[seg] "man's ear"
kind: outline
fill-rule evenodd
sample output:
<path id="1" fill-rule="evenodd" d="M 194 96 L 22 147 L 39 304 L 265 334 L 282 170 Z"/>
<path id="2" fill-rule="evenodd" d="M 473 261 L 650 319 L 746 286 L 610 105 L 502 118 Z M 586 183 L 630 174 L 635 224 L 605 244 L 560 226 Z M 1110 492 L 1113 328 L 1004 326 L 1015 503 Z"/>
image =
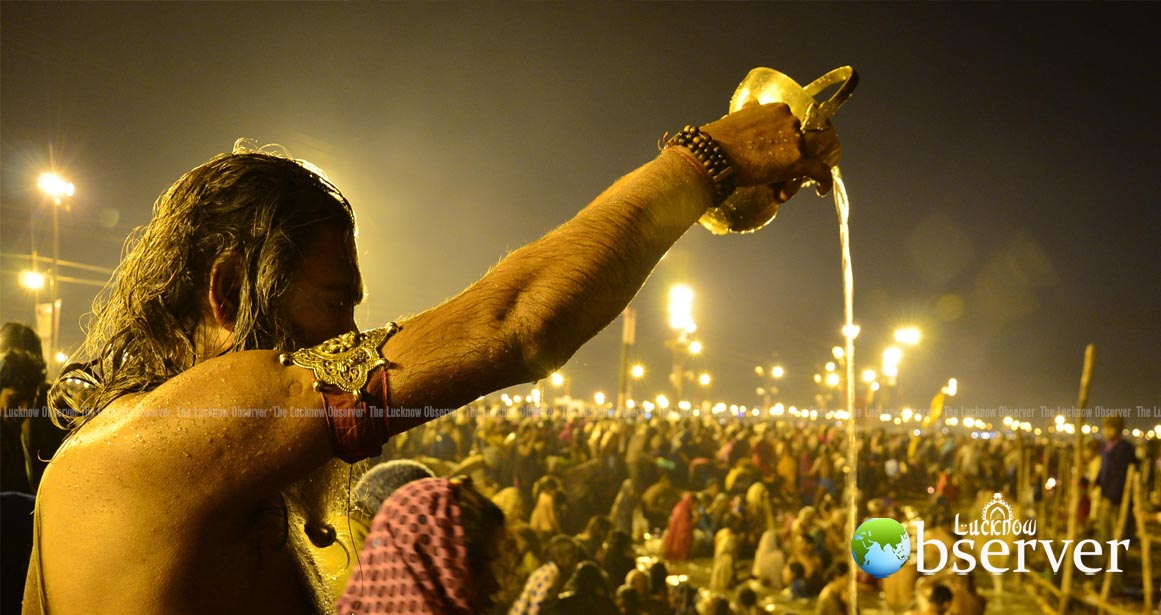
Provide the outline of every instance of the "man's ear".
<path id="1" fill-rule="evenodd" d="M 209 302 L 215 319 L 219 325 L 230 332 L 234 330 L 240 300 L 239 296 L 241 284 L 241 256 L 236 252 L 230 252 L 220 257 L 213 265 L 210 276 Z"/>

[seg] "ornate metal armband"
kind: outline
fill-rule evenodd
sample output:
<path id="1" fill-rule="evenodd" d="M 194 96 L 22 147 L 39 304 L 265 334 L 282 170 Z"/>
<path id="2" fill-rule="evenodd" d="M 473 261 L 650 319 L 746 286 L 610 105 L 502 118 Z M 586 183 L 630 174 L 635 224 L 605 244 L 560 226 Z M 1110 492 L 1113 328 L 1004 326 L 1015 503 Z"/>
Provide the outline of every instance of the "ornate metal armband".
<path id="1" fill-rule="evenodd" d="M 402 327 L 392 321 L 387 326 L 360 332 L 345 333 L 315 346 L 281 354 L 279 358 L 284 366 L 294 365 L 312 370 L 315 378 L 314 389 L 320 392 L 327 388 L 340 390 L 361 399 L 372 373 L 376 368 L 389 365 L 389 361 L 380 355 L 380 347 Z"/>

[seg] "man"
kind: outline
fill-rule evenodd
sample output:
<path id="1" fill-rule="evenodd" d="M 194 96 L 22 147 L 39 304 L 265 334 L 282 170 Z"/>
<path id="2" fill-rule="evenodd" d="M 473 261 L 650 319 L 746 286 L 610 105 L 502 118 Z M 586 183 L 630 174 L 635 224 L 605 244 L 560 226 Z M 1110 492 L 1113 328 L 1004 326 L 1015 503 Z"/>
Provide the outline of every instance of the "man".
<path id="1" fill-rule="evenodd" d="M 509 615 L 537 615 L 561 590 L 576 568 L 584 559 L 585 555 L 582 547 L 572 536 L 557 535 L 549 542 L 547 547 L 548 561 L 529 576 L 522 593 L 509 610 Z"/>
<path id="2" fill-rule="evenodd" d="M 0 543 L 0 612 L 6 613 L 19 611 L 20 596 L 27 570 L 33 535 L 32 516 L 36 483 L 35 478 L 40 474 L 34 470 L 40 464 L 36 456 L 38 427 L 47 422 L 50 430 L 55 429 L 47 419 L 40 416 L 36 400 L 44 382 L 44 364 L 38 357 L 22 349 L 13 348 L 0 351 L 0 443 L 0 517 L 3 538 Z"/>
<path id="3" fill-rule="evenodd" d="M 31 440 L 37 431 L 33 429 L 41 420 L 41 411 L 36 404 L 38 394 L 44 382 L 44 364 L 27 351 L 13 349 L 0 354 L 0 406 L 3 412 L 0 423 L 0 491 L 13 491 L 28 494 L 35 494 L 34 466 L 39 463 L 35 443 Z"/>
<path id="4" fill-rule="evenodd" d="M 848 611 L 850 568 L 846 562 L 839 562 L 832 565 L 827 574 L 827 583 L 821 590 L 815 611 L 815 615 L 845 615 Z"/>
<path id="5" fill-rule="evenodd" d="M 1104 445 L 1100 454 L 1100 467 L 1097 481 L 1100 491 L 1100 503 L 1098 511 L 1094 513 L 1097 519 L 1097 539 L 1101 542 L 1126 539 L 1132 535 L 1133 522 L 1131 507 L 1125 528 L 1125 536 L 1114 537 L 1115 528 L 1123 498 L 1128 496 L 1126 481 L 1129 467 L 1136 461 L 1134 447 L 1122 437 L 1124 429 L 1124 417 L 1114 415 L 1105 417 L 1102 422 L 1102 431 L 1104 438 Z M 1114 596 L 1121 594 L 1122 582 L 1122 574 L 1115 572 L 1105 572 L 1112 575 L 1111 592 Z"/>
<path id="6" fill-rule="evenodd" d="M 3 461 L 0 465 L 0 490 L 35 494 L 45 467 L 61 443 L 65 433 L 53 424 L 48 415 L 46 397 L 48 388 L 45 380 L 46 368 L 39 336 L 28 326 L 17 322 L 6 322 L 0 328 L 0 355 L 7 357 L 0 382 L 4 394 Z"/>
<path id="7" fill-rule="evenodd" d="M 383 408 L 456 408 L 489 391 L 545 377 L 622 311 L 675 240 L 737 186 L 760 186 L 769 201 L 787 201 L 806 176 L 827 187 L 839 146 L 832 130 L 803 133 L 785 105 L 749 106 L 701 128 L 684 131 L 653 160 L 620 179 L 569 222 L 513 253 L 458 296 L 396 325 L 355 334 L 354 307 L 363 298 L 350 205 L 330 183 L 291 160 L 251 152 L 219 157 L 181 177 L 155 204 L 153 217 L 120 267 L 108 296 L 97 306 L 87 341 L 93 397 L 68 440 L 46 470 L 37 507 L 38 535 L 25 594 L 26 613 L 315 613 L 331 611 L 325 585 L 305 552 L 305 538 L 320 546 L 334 539 L 325 514 L 302 485 L 331 485 L 319 472 L 337 457 L 349 462 L 377 454 L 387 438 L 426 420 L 414 416 L 383 416 Z"/>

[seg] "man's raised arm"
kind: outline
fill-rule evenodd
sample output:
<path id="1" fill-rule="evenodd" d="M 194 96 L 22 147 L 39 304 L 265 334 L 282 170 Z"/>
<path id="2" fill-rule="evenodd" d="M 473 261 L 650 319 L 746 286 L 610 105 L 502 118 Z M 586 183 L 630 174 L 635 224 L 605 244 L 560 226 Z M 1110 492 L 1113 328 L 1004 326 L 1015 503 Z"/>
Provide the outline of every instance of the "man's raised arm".
<path id="1" fill-rule="evenodd" d="M 455 408 L 498 388 L 539 379 L 562 364 L 624 309 L 662 256 L 712 204 L 714 184 L 687 148 L 669 147 L 656 159 L 617 181 L 575 217 L 542 238 L 510 254 L 480 280 L 454 298 L 403 323 L 403 330 L 385 344 L 383 355 L 389 358 L 390 406 L 413 408 Z M 808 176 L 828 186 L 829 172 L 820 162 L 838 146 L 830 130 L 811 158 L 793 117 L 784 105 L 766 105 L 742 110 L 704 127 L 730 158 L 738 185 L 773 185 L 781 201 L 794 193 L 777 189 L 777 183 Z M 426 420 L 402 418 L 389 427 L 396 433 Z"/>

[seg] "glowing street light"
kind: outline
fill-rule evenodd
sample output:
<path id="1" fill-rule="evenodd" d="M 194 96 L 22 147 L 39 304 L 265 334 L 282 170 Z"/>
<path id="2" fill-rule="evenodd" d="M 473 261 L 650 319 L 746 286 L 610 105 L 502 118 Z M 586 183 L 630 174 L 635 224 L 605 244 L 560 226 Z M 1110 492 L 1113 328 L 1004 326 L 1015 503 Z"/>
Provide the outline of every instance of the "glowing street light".
<path id="1" fill-rule="evenodd" d="M 550 382 L 553 387 L 559 388 L 564 384 L 565 378 L 562 373 L 558 372 L 553 372 L 550 376 Z"/>
<path id="2" fill-rule="evenodd" d="M 780 365 L 776 365 L 771 367 L 770 372 L 771 376 L 776 379 L 781 379 L 785 374 L 784 368 Z"/>
<path id="3" fill-rule="evenodd" d="M 38 179 L 38 186 L 41 191 L 48 196 L 57 200 L 66 197 L 72 197 L 75 193 L 75 185 L 55 173 L 47 172 L 41 174 Z"/>
<path id="4" fill-rule="evenodd" d="M 65 364 L 68 360 L 68 355 L 62 351 L 63 352 L 57 352 L 55 356 L 56 362 L 60 364 Z"/>
<path id="5" fill-rule="evenodd" d="M 598 406 L 604 406 L 606 399 L 605 393 L 599 391 L 594 394 L 594 400 Z"/>
<path id="6" fill-rule="evenodd" d="M 698 376 L 698 381 L 701 386 L 705 387 L 710 385 L 712 381 L 711 375 L 707 372 L 703 372 Z"/>
<path id="7" fill-rule="evenodd" d="M 912 326 L 908 326 L 897 329 L 894 333 L 894 338 L 897 343 L 909 346 L 916 346 L 920 341 L 922 337 L 921 332 L 917 327 Z"/>
<path id="8" fill-rule="evenodd" d="M 679 284 L 670 288 L 668 309 L 669 319 L 669 326 L 676 331 L 683 331 L 687 333 L 692 333 L 697 329 L 692 317 L 693 290 L 687 285 Z"/>
<path id="9" fill-rule="evenodd" d="M 20 271 L 19 278 L 19 284 L 24 288 L 31 290 L 38 291 L 44 288 L 46 280 L 44 274 L 34 271 L 28 270 Z"/>
<path id="10" fill-rule="evenodd" d="M 659 394 L 656 398 L 656 406 L 664 410 L 669 408 L 670 403 L 668 398 L 664 394 Z"/>
<path id="11" fill-rule="evenodd" d="M 825 379 L 827 386 L 832 387 L 837 387 L 839 383 L 840 378 L 837 373 L 832 372 L 827 374 Z"/>
<path id="12" fill-rule="evenodd" d="M 674 338 L 667 343 L 673 353 L 673 363 L 670 379 L 675 399 L 681 399 L 685 376 L 684 364 L 689 357 L 701 352 L 702 346 L 700 342 L 689 340 L 689 335 L 695 332 L 697 327 L 692 318 L 693 291 L 688 285 L 680 284 L 671 287 L 668 299 L 668 323 L 674 334 Z"/>
<path id="13" fill-rule="evenodd" d="M 644 376 L 645 372 L 645 366 L 639 363 L 633 365 L 630 370 L 630 375 L 635 379 L 640 379 Z"/>
<path id="14" fill-rule="evenodd" d="M 877 377 L 876 372 L 872 369 L 866 369 L 862 374 L 862 379 L 865 383 L 869 384 L 875 381 Z"/>
<path id="15" fill-rule="evenodd" d="M 957 378 L 950 378 L 947 385 L 944 390 L 945 390 L 947 395 L 953 397 L 956 395 L 958 387 Z"/>
<path id="16" fill-rule="evenodd" d="M 882 356 L 884 365 L 896 365 L 902 360 L 902 350 L 896 346 L 891 346 L 884 351 Z"/>
<path id="17" fill-rule="evenodd" d="M 839 346 L 834 346 L 832 349 L 832 354 L 836 361 L 840 361 L 845 357 L 845 352 L 843 348 Z"/>

